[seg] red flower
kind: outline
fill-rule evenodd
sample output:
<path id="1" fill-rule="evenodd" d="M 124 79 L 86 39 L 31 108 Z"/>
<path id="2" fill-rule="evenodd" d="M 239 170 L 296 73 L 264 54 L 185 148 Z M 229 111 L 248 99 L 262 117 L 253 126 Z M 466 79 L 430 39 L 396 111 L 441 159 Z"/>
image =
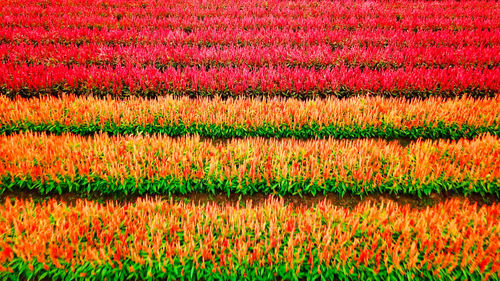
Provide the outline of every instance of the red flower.
<path id="1" fill-rule="evenodd" d="M 487 256 L 480 264 L 480 269 L 481 273 L 484 273 L 485 270 L 487 265 L 489 264 L 490 260 L 489 256 L 488 258 Z"/>
<path id="2" fill-rule="evenodd" d="M 2 257 L 0 261 L 3 262 L 7 259 L 8 259 L 12 258 L 13 252 L 13 250 L 8 246 L 6 246 L 3 251 L 2 253 Z"/>

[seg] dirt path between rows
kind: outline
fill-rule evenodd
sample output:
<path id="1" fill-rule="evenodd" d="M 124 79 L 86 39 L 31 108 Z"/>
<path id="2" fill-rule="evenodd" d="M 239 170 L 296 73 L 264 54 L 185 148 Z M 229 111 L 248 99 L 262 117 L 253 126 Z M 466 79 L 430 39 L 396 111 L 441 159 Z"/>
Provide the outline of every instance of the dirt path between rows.
<path id="1" fill-rule="evenodd" d="M 500 198 L 492 195 L 488 195 L 482 196 L 478 194 L 469 195 L 449 194 L 445 193 L 439 194 L 435 193 L 421 198 L 411 195 L 377 194 L 369 195 L 361 197 L 357 195 L 346 195 L 342 197 L 335 194 L 319 195 L 315 196 L 309 195 L 296 195 L 276 196 L 283 198 L 285 203 L 297 206 L 313 206 L 325 200 L 329 203 L 339 207 L 352 208 L 363 202 L 370 201 L 376 204 L 391 201 L 404 205 L 410 205 L 410 207 L 420 209 L 440 203 L 452 198 L 456 198 L 460 200 L 467 200 L 472 203 L 476 203 L 480 206 L 500 203 Z M 69 193 L 62 195 L 43 195 L 33 192 L 6 192 L 0 196 L 0 204 L 4 203 L 6 198 L 33 199 L 35 202 L 44 201 L 52 198 L 58 201 L 65 202 L 71 204 L 80 199 L 85 199 L 104 203 L 111 200 L 121 203 L 134 202 L 140 198 L 155 198 L 177 202 L 182 201 L 186 203 L 202 204 L 213 203 L 221 205 L 228 204 L 236 204 L 245 205 L 251 202 L 254 205 L 263 204 L 270 195 L 260 194 L 247 195 L 231 194 L 228 198 L 227 194 L 192 193 L 185 195 L 146 195 L 112 196 L 90 195 L 86 196 L 81 194 Z"/>

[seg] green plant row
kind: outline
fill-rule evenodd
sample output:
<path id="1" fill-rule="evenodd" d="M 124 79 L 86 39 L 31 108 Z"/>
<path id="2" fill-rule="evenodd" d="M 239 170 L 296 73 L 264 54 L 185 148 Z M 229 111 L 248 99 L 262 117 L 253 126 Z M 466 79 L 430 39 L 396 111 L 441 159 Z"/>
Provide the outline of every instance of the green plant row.
<path id="1" fill-rule="evenodd" d="M 235 179 L 230 180 L 222 179 L 181 179 L 169 176 L 163 178 L 157 177 L 153 179 L 136 179 L 132 178 L 118 179 L 110 177 L 106 179 L 91 175 L 87 176 L 77 176 L 72 179 L 68 177 L 59 177 L 55 179 L 42 179 L 22 178 L 8 174 L 0 179 L 0 183 L 3 187 L 0 192 L 30 191 L 43 195 L 73 193 L 96 196 L 103 195 L 114 196 L 118 198 L 129 195 L 142 195 L 185 194 L 196 192 L 215 194 L 222 193 L 229 195 L 233 193 L 242 194 L 314 195 L 333 193 L 342 196 L 347 194 L 364 195 L 385 193 L 394 194 L 406 194 L 420 196 L 446 192 L 466 195 L 475 194 L 500 196 L 499 179 L 486 180 L 482 179 L 474 180 L 467 179 L 459 181 L 455 179 L 447 178 L 443 176 L 436 180 L 428 181 L 414 180 L 409 178 L 389 180 L 379 183 L 357 181 L 352 179 L 343 181 L 332 178 L 326 179 L 320 183 L 309 179 L 304 179 L 300 181 L 288 179 L 251 181 L 247 178 L 241 180 Z"/>
<path id="2" fill-rule="evenodd" d="M 304 124 L 300 126 L 292 126 L 285 124 L 278 126 L 268 124 L 256 127 L 246 127 L 241 124 L 232 125 L 204 124 L 183 124 L 181 120 L 178 125 L 168 126 L 161 126 L 155 118 L 152 124 L 117 124 L 107 121 L 102 125 L 98 122 L 91 124 L 71 124 L 67 125 L 59 123 L 30 123 L 4 124 L 0 126 L 0 134 L 10 135 L 21 132 L 44 132 L 59 135 L 65 133 L 70 133 L 78 135 L 92 135 L 98 133 L 106 133 L 112 135 L 123 135 L 143 133 L 152 134 L 161 134 L 174 137 L 189 135 L 196 135 L 209 138 L 234 138 L 253 137 L 276 138 L 295 138 L 300 139 L 323 138 L 349 139 L 364 138 L 405 139 L 450 139 L 454 140 L 462 138 L 470 139 L 486 133 L 500 137 L 500 126 L 496 125 L 488 126 L 473 126 L 465 124 L 460 125 L 441 122 L 424 126 L 408 127 L 397 127 L 391 124 L 371 125 L 361 126 L 356 124 L 343 126 L 335 125 Z"/>
<path id="3" fill-rule="evenodd" d="M 164 265 L 156 260 L 151 260 L 150 264 L 141 264 L 125 261 L 120 266 L 115 262 L 98 265 L 89 262 L 74 268 L 74 273 L 64 268 L 58 268 L 51 263 L 49 267 L 37 261 L 27 262 L 20 259 L 15 259 L 9 263 L 9 267 L 17 272 L 15 274 L 7 272 L 0 272 L 0 279 L 13 281 L 28 280 L 101 280 L 115 281 L 134 280 L 166 280 L 170 281 L 181 280 L 229 280 L 233 281 L 244 280 L 257 280 L 261 281 L 272 280 L 370 280 L 390 281 L 417 280 L 482 280 L 482 274 L 476 271 L 471 273 L 466 270 L 456 269 L 451 271 L 443 269 L 437 271 L 429 270 L 408 269 L 394 270 L 388 273 L 388 267 L 382 264 L 376 273 L 374 267 L 359 265 L 353 261 L 348 261 L 338 269 L 323 265 L 316 267 L 311 272 L 309 267 L 299 268 L 298 273 L 295 268 L 290 269 L 283 264 L 272 267 L 262 267 L 242 262 L 236 270 L 230 273 L 219 271 L 211 262 L 207 262 L 204 269 L 197 268 L 194 262 L 190 260 L 181 262 L 178 258 L 174 257 L 173 264 Z M 33 266 L 33 270 L 28 269 Z"/>

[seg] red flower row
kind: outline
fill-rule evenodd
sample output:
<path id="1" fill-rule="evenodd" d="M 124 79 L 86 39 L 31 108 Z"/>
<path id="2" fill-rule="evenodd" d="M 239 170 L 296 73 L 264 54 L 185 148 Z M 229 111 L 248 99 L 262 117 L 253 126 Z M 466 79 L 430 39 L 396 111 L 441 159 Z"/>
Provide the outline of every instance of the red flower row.
<path id="1" fill-rule="evenodd" d="M 458 48 L 443 46 L 415 47 L 388 47 L 378 46 L 332 49 L 330 45 L 298 46 L 246 46 L 242 47 L 230 46 L 214 46 L 210 47 L 157 45 L 153 46 L 109 46 L 92 43 L 84 46 L 54 44 L 37 46 L 23 43 L 0 45 L 0 62 L 17 64 L 70 65 L 88 65 L 137 66 L 137 67 L 154 66 L 161 69 L 169 67 L 208 66 L 218 67 L 223 66 L 250 66 L 254 67 L 271 66 L 310 67 L 323 68 L 347 66 L 355 67 L 384 68 L 417 67 L 437 67 L 458 66 L 483 68 L 500 66 L 499 54 L 500 46 L 484 47 L 469 46 Z"/>
<path id="2" fill-rule="evenodd" d="M 271 95 L 296 96 L 335 95 L 339 96 L 354 95 L 362 93 L 369 94 L 425 96 L 439 95 L 452 96 L 456 94 L 496 94 L 500 88 L 500 72 L 496 69 L 468 69 L 459 67 L 442 69 L 432 69 L 415 68 L 380 71 L 367 69 L 343 67 L 317 70 L 304 68 L 264 67 L 255 69 L 226 67 L 208 69 L 195 67 L 187 67 L 183 69 L 168 67 L 161 71 L 151 66 L 142 68 L 124 67 L 68 66 L 20 65 L 10 64 L 0 64 L 0 90 L 5 93 L 15 94 L 23 90 L 25 95 L 35 95 L 46 92 L 50 93 L 71 92 L 104 95 L 111 94 L 119 96 L 128 95 L 161 95 L 165 94 L 186 95 Z"/>

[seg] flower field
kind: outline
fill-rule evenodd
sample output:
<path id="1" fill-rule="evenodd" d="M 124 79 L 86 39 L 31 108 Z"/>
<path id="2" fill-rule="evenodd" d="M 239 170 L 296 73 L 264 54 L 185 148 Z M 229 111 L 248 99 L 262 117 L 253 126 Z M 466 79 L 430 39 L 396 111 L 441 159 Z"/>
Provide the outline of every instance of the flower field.
<path id="1" fill-rule="evenodd" d="M 11 134 L 24 131 L 47 132 L 58 134 L 68 132 L 79 135 L 88 135 L 105 132 L 114 135 L 145 133 L 159 133 L 170 136 L 179 136 L 191 134 L 212 138 L 251 137 L 311 139 L 333 137 L 339 139 L 371 138 L 375 137 L 387 139 L 405 138 L 412 139 L 453 139 L 477 137 L 485 133 L 500 136 L 500 101 L 498 97 L 493 98 L 477 99 L 463 97 L 454 99 L 430 98 L 422 100 L 387 99 L 376 97 L 300 101 L 295 99 L 276 99 L 263 101 L 254 99 L 214 99 L 198 98 L 194 99 L 184 98 L 163 97 L 155 99 L 133 98 L 121 100 L 86 97 L 64 96 L 60 98 L 49 97 L 13 100 L 0 96 L 0 133 Z"/>
<path id="2" fill-rule="evenodd" d="M 302 279 L 377 279 L 381 280 L 480 279 L 498 276 L 500 254 L 498 250 L 500 233 L 497 222 L 500 218 L 499 203 L 482 208 L 455 200 L 423 210 L 416 210 L 391 204 L 376 206 L 366 203 L 352 210 L 335 207 L 327 203 L 321 203 L 313 208 L 299 208 L 284 205 L 282 200 L 271 199 L 259 206 L 201 206 L 150 199 L 142 199 L 132 204 L 120 205 L 110 202 L 102 204 L 86 201 L 77 201 L 73 206 L 51 200 L 42 204 L 19 199 L 12 203 L 8 199 L 0 211 L 2 213 L 0 247 L 4 248 L 0 255 L 0 261 L 5 265 L 0 275 L 4 277 L 15 271 L 22 277 L 45 276 L 55 278 L 108 279 L 129 277 L 140 279 L 163 278 L 167 280 L 192 279 L 215 280 L 226 279 L 237 280 Z"/>
<path id="3" fill-rule="evenodd" d="M 249 194 L 259 192 L 269 194 L 312 194 L 332 192 L 344 195 L 346 193 L 364 194 L 377 192 L 423 194 L 434 192 L 456 191 L 460 193 L 485 193 L 500 196 L 500 140 L 496 137 L 486 136 L 472 140 L 446 141 L 418 141 L 403 148 L 399 143 L 371 140 L 340 141 L 335 139 L 301 141 L 297 140 L 267 140 L 260 138 L 237 140 L 217 144 L 194 137 L 173 138 L 160 136 L 138 137 L 110 137 L 98 134 L 91 139 L 73 135 L 49 136 L 42 134 L 27 133 L 0 138 L 0 154 L 4 160 L 0 168 L 0 182 L 8 190 L 18 190 L 33 189 L 41 193 L 58 192 L 97 192 L 103 194 L 122 192 L 126 194 L 161 193 L 216 192 Z"/>
<path id="4" fill-rule="evenodd" d="M 450 1 L 405 5 L 405 1 L 348 2 L 272 1 L 202 1 L 125 1 L 115 0 L 103 1 L 87 0 L 75 1 L 27 2 L 2 0 L 0 31 L 0 93 L 11 97 L 67 93 L 84 95 L 143 96 L 177 95 L 200 96 L 266 96 L 309 97 L 371 95 L 416 97 L 440 96 L 451 97 L 467 94 L 473 96 L 494 96 L 500 87 L 499 56 L 500 44 L 498 4 L 494 2 L 472 1 L 461 3 Z"/>
<path id="5" fill-rule="evenodd" d="M 0 280 L 365 280 L 500 280 L 500 4 L 496 1 L 465 1 L 377 0 L 371 1 L 279 0 L 0 0 Z M 212 196 L 228 199 L 217 203 Z M 423 203 L 411 205 L 405 198 Z M 353 200 L 344 206 L 341 199 Z"/>

